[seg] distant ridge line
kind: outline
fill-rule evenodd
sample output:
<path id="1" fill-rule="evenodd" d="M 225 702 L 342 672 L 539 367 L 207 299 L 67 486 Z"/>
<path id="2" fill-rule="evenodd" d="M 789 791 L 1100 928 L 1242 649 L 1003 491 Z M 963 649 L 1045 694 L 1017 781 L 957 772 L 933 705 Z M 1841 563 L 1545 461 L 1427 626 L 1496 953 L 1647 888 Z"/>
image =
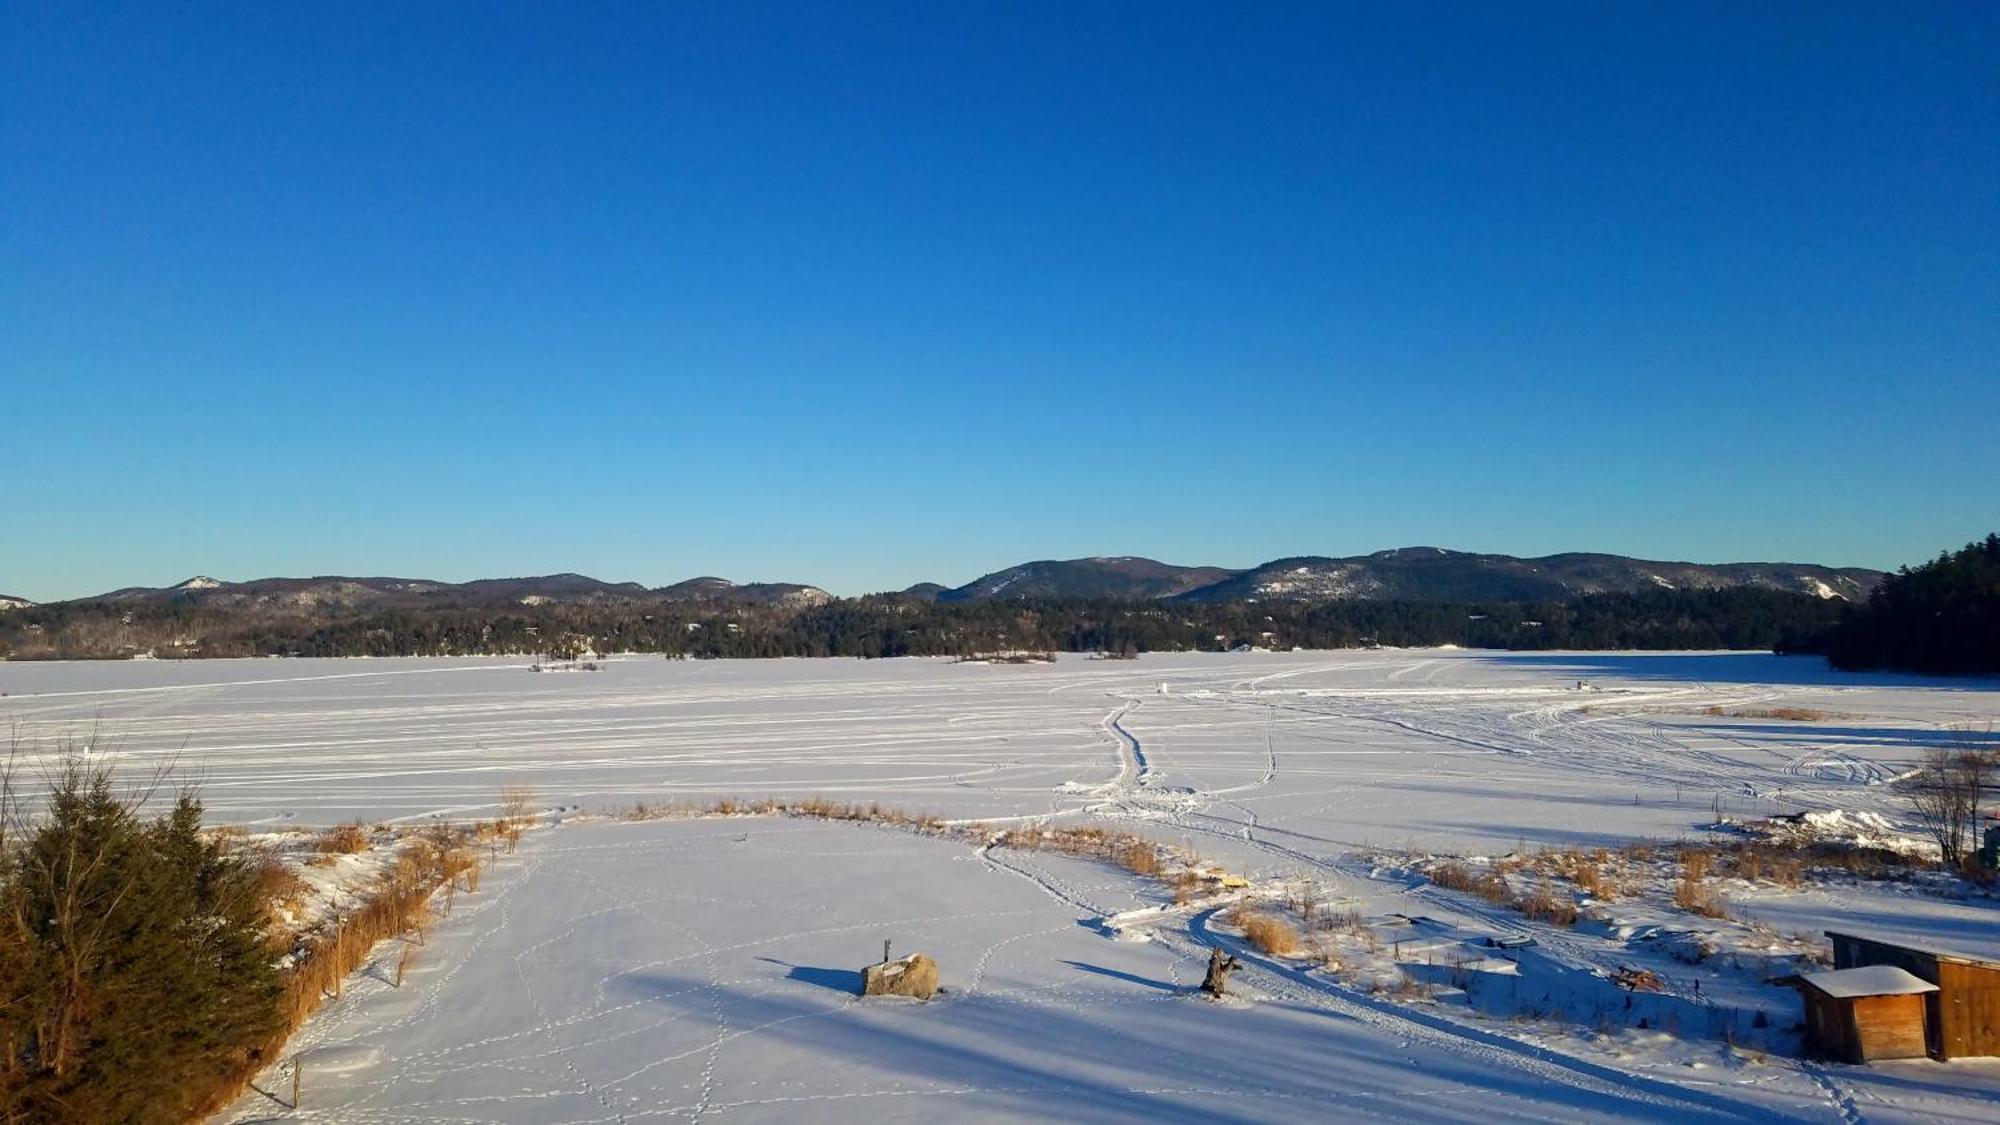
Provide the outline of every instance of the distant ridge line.
<path id="1" fill-rule="evenodd" d="M 1199 602 L 1470 601 L 1540 601 L 1606 593 L 1765 588 L 1860 602 L 1886 576 L 1882 571 L 1785 562 L 1690 563 L 1581 552 L 1525 557 L 1415 546 L 1344 557 L 1292 556 L 1248 568 L 1174 565 L 1135 555 L 1030 561 L 992 572 L 957 587 L 922 582 L 899 592 L 900 596 L 945 602 L 1071 598 Z M 68 602 L 180 602 L 204 607 L 314 611 L 357 611 L 400 606 L 704 602 L 810 608 L 837 600 L 820 586 L 788 582 L 740 583 L 708 575 L 657 587 L 566 573 L 450 583 L 420 578 L 331 576 L 262 578 L 234 583 L 200 575 L 168 587 L 127 587 Z M 27 599 L 0 597 L 0 609 L 32 607 Z"/>

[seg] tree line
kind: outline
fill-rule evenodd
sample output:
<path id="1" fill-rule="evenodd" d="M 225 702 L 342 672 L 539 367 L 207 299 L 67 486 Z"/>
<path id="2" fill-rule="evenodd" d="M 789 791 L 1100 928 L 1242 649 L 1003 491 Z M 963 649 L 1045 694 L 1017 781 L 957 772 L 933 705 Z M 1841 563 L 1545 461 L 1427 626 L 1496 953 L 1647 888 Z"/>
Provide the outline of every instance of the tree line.
<path id="1" fill-rule="evenodd" d="M 1657 590 L 1535 602 L 1348 601 L 1314 605 L 1280 602 L 1197 604 L 1108 599 L 1056 599 L 939 603 L 902 595 L 875 595 L 801 607 L 662 602 L 489 607 L 455 606 L 312 614 L 160 604 L 72 602 L 0 613 L 0 654 L 15 659 L 94 659 L 149 654 L 164 657 L 508 655 L 570 651 L 579 641 L 599 652 L 642 652 L 694 658 L 964 656 L 1000 651 L 1110 652 L 1215 651 L 1240 647 L 1321 649 L 1452 644 L 1483 649 L 1805 649 L 1838 620 L 1838 604 L 1788 591 L 1742 587 L 1717 590 Z"/>
<path id="2" fill-rule="evenodd" d="M 1833 666 L 1847 670 L 1891 669 L 1928 674 L 1963 675 L 2000 675 L 2000 534 L 1989 534 L 1985 539 L 1913 568 L 1907 566 L 1886 578 L 1865 604 L 1858 606 L 1806 647 L 1825 654 Z"/>

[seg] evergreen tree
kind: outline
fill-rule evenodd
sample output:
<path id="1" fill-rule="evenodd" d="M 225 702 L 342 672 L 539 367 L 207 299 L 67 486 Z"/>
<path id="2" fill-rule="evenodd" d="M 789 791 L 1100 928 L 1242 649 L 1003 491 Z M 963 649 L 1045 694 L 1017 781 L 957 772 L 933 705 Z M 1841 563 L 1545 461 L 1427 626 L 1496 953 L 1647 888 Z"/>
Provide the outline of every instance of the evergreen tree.
<path id="1" fill-rule="evenodd" d="M 1866 604 L 1852 611 L 1818 643 L 1833 665 L 1844 669 L 1887 668 L 1931 674 L 2000 674 L 2000 533 L 1914 568 L 1905 567 L 1886 579 Z"/>
<path id="2" fill-rule="evenodd" d="M 254 872 L 200 832 L 201 806 L 191 791 L 180 794 L 170 812 L 148 821 L 114 791 L 109 773 L 72 761 L 56 782 L 44 815 L 6 858 L 0 889 L 6 929 L 0 979 L 8 1004 L 1 1012 L 0 1106 L 8 1120 L 158 1123 L 185 1121 L 214 1075 L 243 1062 L 278 1026 L 279 976 L 266 935 L 264 904 Z"/>

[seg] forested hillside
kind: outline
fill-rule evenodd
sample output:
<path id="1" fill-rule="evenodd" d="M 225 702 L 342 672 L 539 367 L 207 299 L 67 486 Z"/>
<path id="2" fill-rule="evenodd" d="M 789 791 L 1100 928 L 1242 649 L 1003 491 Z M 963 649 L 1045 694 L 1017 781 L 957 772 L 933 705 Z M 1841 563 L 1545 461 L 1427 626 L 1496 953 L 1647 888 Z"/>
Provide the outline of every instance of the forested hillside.
<path id="1" fill-rule="evenodd" d="M 216 608 L 177 602 L 72 602 L 0 612 L 0 653 L 14 659 L 76 659 L 128 657 L 361 656 L 573 653 L 582 649 L 707 657 L 967 655 L 1002 650 L 1135 652 L 1267 648 L 1450 644 L 1499 649 L 1581 649 L 1795 648 L 1834 624 L 1839 602 L 1770 588 L 1701 591 L 1669 590 L 1527 602 L 1350 601 L 1313 605 L 1286 602 L 1195 604 L 1142 600 L 1060 599 L 942 603 L 911 595 L 880 595 L 815 605 L 688 603 L 447 606 L 355 612 Z"/>
<path id="2" fill-rule="evenodd" d="M 1865 604 L 1853 608 L 1818 644 L 1834 666 L 1849 670 L 1886 668 L 1932 674 L 2000 674 L 2000 534 L 1991 536 L 1914 568 L 1906 567 L 1885 579 Z"/>

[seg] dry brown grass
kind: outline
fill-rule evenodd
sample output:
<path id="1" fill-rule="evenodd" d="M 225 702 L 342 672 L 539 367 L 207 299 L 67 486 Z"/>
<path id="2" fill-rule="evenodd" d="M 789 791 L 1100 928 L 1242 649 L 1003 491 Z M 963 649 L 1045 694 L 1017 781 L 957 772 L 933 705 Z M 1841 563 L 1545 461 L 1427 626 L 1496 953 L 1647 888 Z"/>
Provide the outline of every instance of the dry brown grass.
<path id="1" fill-rule="evenodd" d="M 1714 853 L 1704 848 L 1685 847 L 1680 850 L 1679 857 L 1684 879 L 1699 881 L 1709 875 L 1714 868 Z"/>
<path id="2" fill-rule="evenodd" d="M 1449 860 L 1431 867 L 1428 873 L 1431 880 L 1435 885 L 1448 889 L 1469 892 L 1475 891 L 1479 884 L 1479 878 L 1467 865 L 1455 860 Z"/>
<path id="3" fill-rule="evenodd" d="M 1826 711 L 1801 707 L 1745 708 L 1727 711 L 1719 706 L 1709 706 L 1702 714 L 1715 717 L 1773 719 L 1797 722 L 1815 722 L 1842 717 Z"/>
<path id="4" fill-rule="evenodd" d="M 1760 707 L 1760 709 L 1748 709 L 1736 713 L 1737 719 L 1783 719 L 1788 723 L 1821 723 L 1835 717 L 1824 711 L 1815 711 L 1810 707 Z"/>
<path id="5" fill-rule="evenodd" d="M 371 845 L 369 833 L 360 820 L 333 826 L 322 832 L 315 843 L 316 850 L 324 854 L 354 854 L 367 850 Z"/>
<path id="6" fill-rule="evenodd" d="M 261 896 L 266 905 L 267 916 L 275 923 L 279 915 L 296 912 L 302 905 L 311 887 L 277 854 L 266 853 L 251 859 Z"/>
<path id="7" fill-rule="evenodd" d="M 1604 864 L 1589 862 L 1580 865 L 1575 869 L 1574 880 L 1578 887 L 1600 900 L 1613 901 L 1622 895 L 1622 888 L 1608 875 Z"/>
<path id="8" fill-rule="evenodd" d="M 1267 955 L 1289 957 L 1297 955 L 1301 948 L 1301 936 L 1288 920 L 1272 912 L 1239 907 L 1230 914 L 1230 921 L 1241 929 L 1245 938 L 1251 945 Z"/>
<path id="9" fill-rule="evenodd" d="M 1805 869 L 1805 860 L 1794 850 L 1758 844 L 1744 846 L 1726 854 L 1731 875 L 1753 882 L 1767 882 L 1790 888 L 1797 888 L 1802 882 Z"/>
<path id="10" fill-rule="evenodd" d="M 1119 842 L 1114 846 L 1111 857 L 1114 862 L 1135 874 L 1147 877 L 1157 877 L 1162 872 L 1164 865 L 1158 848 L 1149 842 L 1134 839 Z"/>
<path id="11" fill-rule="evenodd" d="M 1431 880 L 1439 886 L 1472 894 L 1491 904 L 1516 910 L 1528 917 L 1566 927 L 1574 925 L 1580 913 L 1572 897 L 1557 892 L 1547 880 L 1554 876 L 1609 891 L 1612 885 L 1603 878 L 1601 864 L 1578 853 L 1543 852 L 1533 857 L 1511 857 L 1480 873 L 1458 860 L 1447 860 L 1428 869 Z M 1515 893 L 1502 871 L 1531 871 L 1544 876 L 1525 894 Z"/>
<path id="12" fill-rule="evenodd" d="M 1684 878 L 1675 888 L 1674 901 L 1677 906 L 1690 912 L 1713 918 L 1728 918 L 1727 904 L 1704 883 Z"/>
<path id="13" fill-rule="evenodd" d="M 1550 849 L 1538 853 L 1532 864 L 1533 869 L 1544 875 L 1569 881 L 1599 900 L 1610 901 L 1621 897 L 1626 892 L 1613 875 L 1614 857 L 1608 849 L 1600 848 L 1594 850 Z"/>
<path id="14" fill-rule="evenodd" d="M 1513 904 L 1524 916 L 1566 928 L 1574 925 L 1578 917 L 1578 911 L 1573 901 L 1565 894 L 1558 894 L 1546 883 L 1538 883 L 1529 894 L 1519 897 Z"/>
<path id="15" fill-rule="evenodd" d="M 1706 878 L 1714 867 L 1714 855 L 1706 849 L 1684 848 L 1681 852 L 1682 876 L 1675 888 L 1674 903 L 1682 909 L 1712 918 L 1728 918 L 1726 905 L 1707 883 Z"/>
<path id="16" fill-rule="evenodd" d="M 1796 707 L 1781 707 L 1752 712 L 1753 717 L 1770 718 L 1798 722 L 1812 722 L 1823 721 L 1835 716 L 1821 710 Z"/>
<path id="17" fill-rule="evenodd" d="M 1674 906 L 1713 919 L 1726 919 L 1728 912 L 1720 896 L 1708 887 L 1708 875 L 1716 866 L 1716 854 L 1701 847 L 1684 847 L 1680 852 L 1680 883 L 1674 884 Z"/>

